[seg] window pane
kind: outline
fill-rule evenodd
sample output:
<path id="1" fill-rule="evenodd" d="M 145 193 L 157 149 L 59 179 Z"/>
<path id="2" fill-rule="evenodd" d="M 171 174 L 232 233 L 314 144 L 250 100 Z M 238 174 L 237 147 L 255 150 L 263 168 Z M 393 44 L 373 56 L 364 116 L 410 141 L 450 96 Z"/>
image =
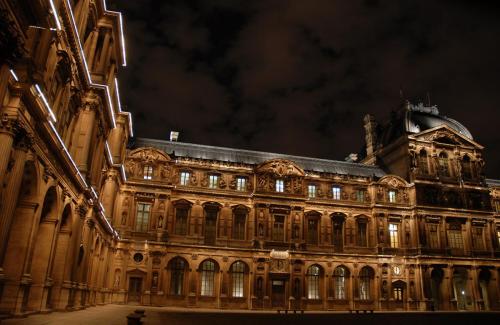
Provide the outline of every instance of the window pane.
<path id="1" fill-rule="evenodd" d="M 187 185 L 189 184 L 190 174 L 189 172 L 181 172 L 180 180 L 180 184 L 183 185 Z"/>
<path id="2" fill-rule="evenodd" d="M 145 164 L 143 174 L 144 179 L 151 180 L 153 175 L 153 167 Z"/>
<path id="3" fill-rule="evenodd" d="M 342 267 L 338 267 L 335 271 L 334 275 L 335 287 L 335 299 L 346 299 L 346 272 L 344 268 Z"/>
<path id="4" fill-rule="evenodd" d="M 219 178 L 219 176 L 217 175 L 210 175 L 209 178 L 209 188 L 218 188 Z"/>
<path id="5" fill-rule="evenodd" d="M 179 258 L 176 258 L 173 262 L 172 260 L 171 269 L 171 280 L 170 293 L 174 295 L 182 295 L 183 291 L 184 271 L 185 266 L 183 260 Z"/>
<path id="6" fill-rule="evenodd" d="M 398 248 L 399 246 L 398 226 L 398 224 L 392 223 L 391 223 L 389 225 L 390 244 L 390 246 L 394 248 Z"/>
<path id="7" fill-rule="evenodd" d="M 482 228 L 478 227 L 474 227 L 473 230 L 473 247 L 478 250 L 482 250 L 484 249 L 483 230 Z"/>
<path id="8" fill-rule="evenodd" d="M 340 200 L 341 196 L 341 191 L 340 187 L 336 186 L 335 186 L 333 187 L 332 188 L 332 196 L 334 200 Z"/>
<path id="9" fill-rule="evenodd" d="M 284 216 L 274 216 L 274 220 L 272 237 L 273 241 L 284 241 Z"/>
<path id="10" fill-rule="evenodd" d="M 449 248 L 464 249 L 463 238 L 461 230 L 448 230 L 448 238 Z"/>
<path id="11" fill-rule="evenodd" d="M 237 190 L 240 191 L 245 191 L 246 189 L 246 178 L 242 177 L 238 177 L 237 180 Z"/>
<path id="12" fill-rule="evenodd" d="M 309 185 L 308 188 L 308 197 L 311 198 L 315 198 L 316 196 L 316 186 L 314 185 Z"/>
<path id="13" fill-rule="evenodd" d="M 184 208 L 177 208 L 176 210 L 175 229 L 174 233 L 180 235 L 186 235 L 187 233 L 187 223 L 188 209 Z"/>
<path id="14" fill-rule="evenodd" d="M 358 246 L 365 247 L 367 246 L 367 226 L 366 222 L 362 221 L 364 222 L 358 222 Z"/>
<path id="15" fill-rule="evenodd" d="M 233 264 L 231 276 L 232 276 L 232 296 L 235 297 L 243 297 L 244 295 L 244 279 L 245 265 L 241 262 L 236 262 Z"/>
<path id="16" fill-rule="evenodd" d="M 276 192 L 284 192 L 284 184 L 283 180 L 276 180 Z"/>
<path id="17" fill-rule="evenodd" d="M 139 232 L 145 232 L 148 230 L 149 218 L 149 213 L 151 205 L 150 204 L 138 203 L 137 208 L 136 225 L 135 230 Z"/>
<path id="18" fill-rule="evenodd" d="M 390 203 L 395 203 L 396 201 L 396 191 L 392 190 L 388 192 L 389 200 Z"/>
<path id="19" fill-rule="evenodd" d="M 215 270 L 215 266 L 214 262 L 210 261 L 206 261 L 202 263 L 201 285 L 201 295 L 204 296 L 213 296 L 214 294 L 214 290 Z"/>
<path id="20" fill-rule="evenodd" d="M 320 283 L 319 284 L 320 276 L 320 271 L 318 266 L 311 266 L 308 271 L 308 299 L 320 299 L 320 295 L 319 291 Z"/>

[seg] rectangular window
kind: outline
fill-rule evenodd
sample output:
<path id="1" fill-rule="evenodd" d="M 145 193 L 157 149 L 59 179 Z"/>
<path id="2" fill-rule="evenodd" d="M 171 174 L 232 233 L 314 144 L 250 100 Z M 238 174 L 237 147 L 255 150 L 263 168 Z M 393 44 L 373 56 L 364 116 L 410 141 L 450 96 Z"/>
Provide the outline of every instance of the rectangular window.
<path id="1" fill-rule="evenodd" d="M 473 227 L 473 238 L 472 236 L 473 241 L 473 245 L 474 249 L 479 250 L 484 250 L 485 246 L 484 248 L 483 232 L 483 228 L 481 227 Z"/>
<path id="2" fill-rule="evenodd" d="M 461 229 L 451 229 L 449 230 L 448 231 L 448 243 L 450 248 L 459 249 L 463 249 L 464 247 L 463 238 Z"/>
<path id="3" fill-rule="evenodd" d="M 232 278 L 232 297 L 235 297 L 240 298 L 244 297 L 244 272 L 232 272 L 231 276 Z"/>
<path id="4" fill-rule="evenodd" d="M 438 248 L 440 247 L 439 243 L 439 239 L 438 224 L 428 224 L 429 243 L 429 247 L 432 248 Z"/>
<path id="5" fill-rule="evenodd" d="M 219 175 L 209 175 L 209 188 L 216 189 L 214 188 L 218 188 L 219 182 Z"/>
<path id="6" fill-rule="evenodd" d="M 280 192 L 280 193 L 284 192 L 284 181 L 280 179 L 276 180 L 276 192 Z"/>
<path id="7" fill-rule="evenodd" d="M 394 300 L 398 301 L 402 301 L 403 299 L 403 288 L 401 287 L 395 287 L 393 290 L 393 296 Z"/>
<path id="8" fill-rule="evenodd" d="M 247 179 L 244 177 L 237 177 L 236 182 L 237 180 L 236 187 L 237 191 L 246 191 L 246 185 Z"/>
<path id="9" fill-rule="evenodd" d="M 310 244 L 317 244 L 318 242 L 318 219 L 314 218 L 310 218 L 307 222 L 308 226 L 307 239 L 307 243 Z"/>
<path id="10" fill-rule="evenodd" d="M 365 191 L 363 190 L 357 190 L 356 193 L 356 200 L 359 202 L 364 202 L 365 200 Z"/>
<path id="11" fill-rule="evenodd" d="M 332 189 L 332 198 L 335 200 L 340 200 L 341 198 L 341 188 L 337 186 L 333 186 Z"/>
<path id="12" fill-rule="evenodd" d="M 152 180 L 153 174 L 153 167 L 149 165 L 145 165 L 144 167 L 143 174 L 143 178 L 147 180 Z"/>
<path id="13" fill-rule="evenodd" d="M 187 225 L 188 209 L 184 208 L 178 208 L 174 211 L 176 211 L 175 226 L 174 233 L 178 235 L 186 235 L 187 233 Z"/>
<path id="14" fill-rule="evenodd" d="M 137 208 L 136 225 L 135 230 L 139 232 L 147 232 L 148 230 L 149 219 L 151 204 L 142 203 L 138 203 Z"/>
<path id="15" fill-rule="evenodd" d="M 272 238 L 273 241 L 284 241 L 284 226 L 285 216 L 280 215 L 276 215 L 275 217 L 274 215 L 274 221 L 273 225 Z"/>
<path id="16" fill-rule="evenodd" d="M 394 248 L 398 248 L 399 246 L 399 240 L 398 227 L 399 225 L 395 223 L 390 223 L 389 226 L 390 245 L 390 247 Z"/>
<path id="17" fill-rule="evenodd" d="M 180 185 L 189 185 L 190 175 L 190 173 L 188 172 L 181 172 L 180 177 Z"/>
<path id="18" fill-rule="evenodd" d="M 316 196 L 316 185 L 308 185 L 308 197 L 311 198 L 315 198 Z"/>
<path id="19" fill-rule="evenodd" d="M 245 232 L 246 214 L 242 212 L 239 212 L 234 215 L 233 237 L 233 239 L 242 240 L 246 239 L 245 238 Z"/>
<path id="20" fill-rule="evenodd" d="M 366 247 L 367 245 L 367 223 L 365 222 L 358 222 L 357 227 L 358 225 L 357 241 L 358 239 L 358 246 L 362 247 Z"/>
<path id="21" fill-rule="evenodd" d="M 392 190 L 391 189 L 388 193 L 388 199 L 390 203 L 396 203 L 396 191 Z"/>

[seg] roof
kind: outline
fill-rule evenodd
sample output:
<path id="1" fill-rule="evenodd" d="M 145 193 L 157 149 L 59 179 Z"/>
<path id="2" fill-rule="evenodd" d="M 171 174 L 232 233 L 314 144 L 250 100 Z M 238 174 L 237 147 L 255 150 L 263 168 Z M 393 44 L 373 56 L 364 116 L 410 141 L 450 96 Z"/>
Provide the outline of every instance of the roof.
<path id="1" fill-rule="evenodd" d="M 386 174 L 380 167 L 355 163 L 306 157 L 297 156 L 274 153 L 247 150 L 196 144 L 144 138 L 136 138 L 133 148 L 146 147 L 152 147 L 163 151 L 170 155 L 178 157 L 187 157 L 221 161 L 235 162 L 256 165 L 272 159 L 286 159 L 294 162 L 306 171 L 322 172 L 367 177 L 381 177 Z"/>
<path id="2" fill-rule="evenodd" d="M 500 187 L 500 180 L 492 179 L 486 179 L 486 182 L 489 187 Z"/>

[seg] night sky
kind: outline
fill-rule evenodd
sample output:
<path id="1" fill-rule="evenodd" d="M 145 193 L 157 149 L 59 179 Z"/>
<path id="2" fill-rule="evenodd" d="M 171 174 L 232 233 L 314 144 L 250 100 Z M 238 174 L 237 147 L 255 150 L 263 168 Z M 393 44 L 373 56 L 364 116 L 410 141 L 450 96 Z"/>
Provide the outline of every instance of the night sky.
<path id="1" fill-rule="evenodd" d="M 179 141 L 341 160 L 352 152 L 359 153 L 364 143 L 363 116 L 368 113 L 375 115 L 378 121 L 385 121 L 392 111 L 400 106 L 402 96 L 414 102 L 430 102 L 438 106 L 440 113 L 462 122 L 472 133 L 476 141 L 486 147 L 487 177 L 500 178 L 500 151 L 498 147 L 500 122 L 500 6 L 494 1 L 449 1 L 308 0 L 286 1 L 214 0 L 197 1 L 113 0 L 111 7 L 124 13 L 128 60 L 128 66 L 120 71 L 120 83 L 123 106 L 134 114 L 135 134 L 141 137 L 168 139 L 170 130 L 180 131 Z"/>

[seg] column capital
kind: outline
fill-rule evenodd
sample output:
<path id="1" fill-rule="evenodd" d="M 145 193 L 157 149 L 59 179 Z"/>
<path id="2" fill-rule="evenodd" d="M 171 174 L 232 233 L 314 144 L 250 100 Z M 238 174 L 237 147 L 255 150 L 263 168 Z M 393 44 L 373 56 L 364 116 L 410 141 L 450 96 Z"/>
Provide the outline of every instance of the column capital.
<path id="1" fill-rule="evenodd" d="M 5 133 L 11 135 L 13 138 L 19 131 L 20 126 L 18 120 L 9 116 L 7 113 L 3 113 L 1 117 L 0 118 L 0 133 Z"/>

